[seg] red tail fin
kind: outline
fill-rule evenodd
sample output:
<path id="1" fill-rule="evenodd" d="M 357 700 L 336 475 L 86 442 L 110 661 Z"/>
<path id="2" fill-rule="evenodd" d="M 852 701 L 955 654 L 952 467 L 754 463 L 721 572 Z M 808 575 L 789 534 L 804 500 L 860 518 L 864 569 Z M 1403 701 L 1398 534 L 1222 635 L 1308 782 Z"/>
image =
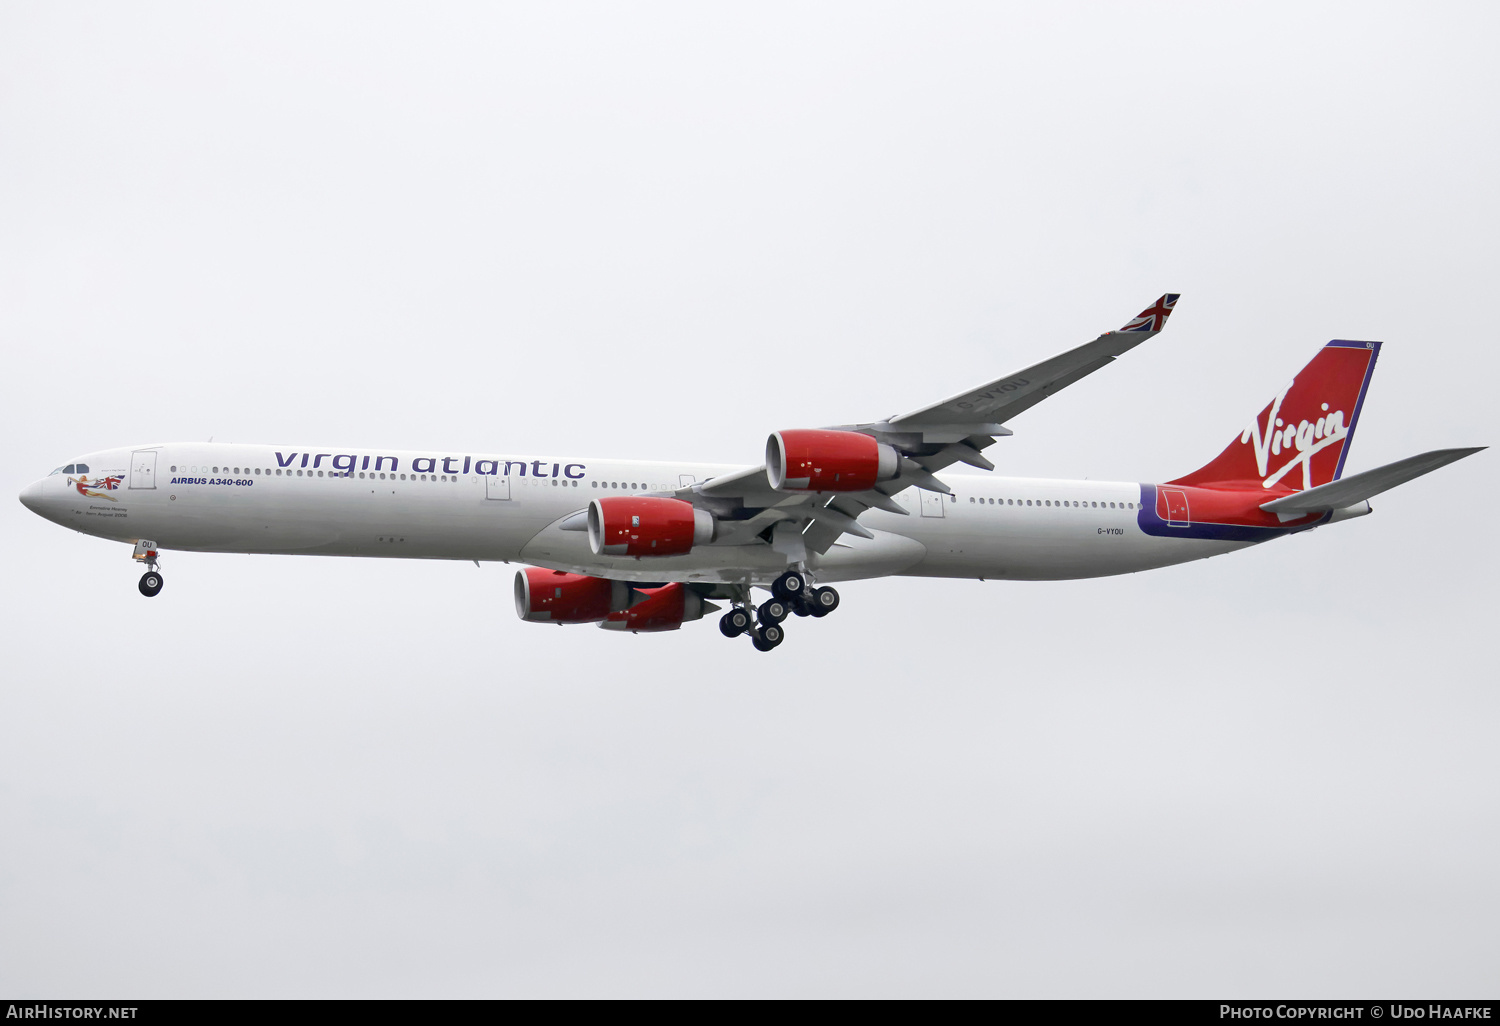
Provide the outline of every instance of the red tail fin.
<path id="1" fill-rule="evenodd" d="M 1328 483 L 1339 478 L 1381 343 L 1337 340 L 1328 343 L 1318 354 L 1219 456 L 1197 471 L 1168 483 L 1212 487 L 1254 487 L 1304 490 Z"/>

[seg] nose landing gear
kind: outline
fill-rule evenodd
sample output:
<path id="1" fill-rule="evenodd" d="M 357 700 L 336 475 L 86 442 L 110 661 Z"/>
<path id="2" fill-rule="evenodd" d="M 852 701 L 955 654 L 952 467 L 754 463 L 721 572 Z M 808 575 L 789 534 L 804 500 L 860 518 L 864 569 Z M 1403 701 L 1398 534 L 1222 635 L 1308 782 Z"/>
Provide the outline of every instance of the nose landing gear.
<path id="1" fill-rule="evenodd" d="M 157 595 L 163 587 L 163 578 L 157 569 L 158 561 L 157 547 L 155 541 L 141 540 L 136 543 L 132 559 L 143 562 L 148 569 L 139 581 L 138 588 L 142 595 L 149 598 Z"/>

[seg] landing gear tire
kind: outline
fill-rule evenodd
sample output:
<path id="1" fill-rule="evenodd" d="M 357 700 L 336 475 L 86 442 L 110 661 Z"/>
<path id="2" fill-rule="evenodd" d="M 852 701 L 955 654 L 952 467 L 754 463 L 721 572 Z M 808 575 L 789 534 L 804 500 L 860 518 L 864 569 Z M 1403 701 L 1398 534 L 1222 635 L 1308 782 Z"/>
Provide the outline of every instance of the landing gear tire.
<path id="1" fill-rule="evenodd" d="M 838 608 L 840 599 L 836 590 L 830 587 L 820 587 L 813 591 L 810 602 L 811 615 L 818 617 L 825 616 Z"/>
<path id="2" fill-rule="evenodd" d="M 762 652 L 767 652 L 778 646 L 784 639 L 784 630 L 776 624 L 763 625 L 760 630 L 754 635 L 752 642 L 753 647 Z"/>
<path id="3" fill-rule="evenodd" d="M 790 605 L 792 611 L 796 616 L 805 617 L 815 615 L 806 601 L 800 598 L 791 601 Z"/>
<path id="4" fill-rule="evenodd" d="M 141 594 L 146 597 L 154 597 L 161 591 L 164 582 L 162 576 L 157 571 L 149 571 L 140 578 L 138 587 Z"/>
<path id="5" fill-rule="evenodd" d="M 777 578 L 772 585 L 772 592 L 775 597 L 785 602 L 801 594 L 806 584 L 805 576 L 797 571 L 787 571 Z"/>
<path id="6" fill-rule="evenodd" d="M 728 612 L 720 618 L 719 625 L 721 632 L 727 637 L 733 638 L 739 636 L 751 627 L 751 618 L 745 610 L 736 608 Z"/>
<path id="7" fill-rule="evenodd" d="M 773 599 L 760 605 L 757 612 L 757 618 L 762 626 L 773 626 L 781 623 L 790 613 L 790 606 L 787 601 L 779 599 Z"/>

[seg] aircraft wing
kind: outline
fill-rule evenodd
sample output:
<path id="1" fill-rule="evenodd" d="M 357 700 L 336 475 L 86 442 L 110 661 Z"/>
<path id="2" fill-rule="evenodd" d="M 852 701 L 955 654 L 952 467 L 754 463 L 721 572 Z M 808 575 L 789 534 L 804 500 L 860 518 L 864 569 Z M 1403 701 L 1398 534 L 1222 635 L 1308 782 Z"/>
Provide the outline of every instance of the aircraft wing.
<path id="1" fill-rule="evenodd" d="M 917 430 L 929 434 L 950 434 L 958 428 L 971 428 L 973 433 L 994 435 L 998 432 L 983 430 L 991 425 L 1000 425 L 1058 391 L 1096 371 L 1124 353 L 1162 331 L 1180 295 L 1167 293 L 1118 331 L 1107 332 L 1092 341 L 1037 364 L 910 413 L 885 421 L 893 430 Z"/>
<path id="2" fill-rule="evenodd" d="M 870 537 L 857 519 L 866 509 L 877 508 L 904 515 L 908 511 L 891 497 L 912 486 L 944 493 L 952 491 L 932 474 L 958 462 L 992 471 L 995 465 L 980 453 L 1000 436 L 1012 434 L 1004 423 L 1161 332 L 1180 295 L 1168 293 L 1121 328 L 1057 356 L 921 409 L 882 421 L 834 427 L 828 430 L 859 432 L 895 449 L 900 454 L 898 475 L 863 492 L 833 494 L 774 489 L 766 465 L 750 468 L 680 490 L 675 494 L 728 520 L 728 540 L 739 545 L 761 536 L 795 561 L 805 558 L 806 551 L 825 552 L 846 532 Z"/>

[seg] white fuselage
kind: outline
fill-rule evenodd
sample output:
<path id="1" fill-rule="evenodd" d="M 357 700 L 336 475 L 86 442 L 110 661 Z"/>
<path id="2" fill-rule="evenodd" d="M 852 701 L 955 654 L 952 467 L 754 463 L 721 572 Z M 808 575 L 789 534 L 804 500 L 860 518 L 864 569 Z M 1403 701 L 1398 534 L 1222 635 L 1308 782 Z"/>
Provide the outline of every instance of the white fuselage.
<path id="1" fill-rule="evenodd" d="M 56 473 L 28 487 L 21 500 L 49 520 L 86 533 L 131 544 L 147 538 L 167 550 L 391 557 L 515 562 L 633 581 L 684 581 L 764 584 L 786 569 L 787 559 L 765 544 L 699 546 L 683 556 L 636 558 L 593 555 L 585 532 L 560 530 L 559 523 L 604 495 L 663 494 L 741 469 L 730 466 L 528 456 L 433 456 L 425 453 L 210 443 L 177 443 L 98 452 L 78 459 L 86 473 Z M 891 575 L 1038 580 L 1081 578 L 1134 572 L 1243 548 L 1250 542 L 1152 536 L 1137 526 L 1144 488 L 1138 483 L 1014 478 L 965 474 L 945 476 L 953 495 L 910 488 L 895 497 L 908 515 L 870 509 L 859 519 L 875 539 L 846 534 L 826 554 L 808 560 L 817 579 L 830 582 Z"/>

